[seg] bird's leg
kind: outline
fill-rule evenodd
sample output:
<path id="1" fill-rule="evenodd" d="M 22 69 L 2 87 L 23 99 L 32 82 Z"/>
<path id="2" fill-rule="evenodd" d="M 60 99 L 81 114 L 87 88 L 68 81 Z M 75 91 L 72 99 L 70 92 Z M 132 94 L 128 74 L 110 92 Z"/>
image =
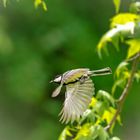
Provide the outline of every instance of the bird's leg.
<path id="1" fill-rule="evenodd" d="M 84 75 L 79 79 L 80 83 L 81 84 L 82 84 L 90 77 L 86 74 Z"/>

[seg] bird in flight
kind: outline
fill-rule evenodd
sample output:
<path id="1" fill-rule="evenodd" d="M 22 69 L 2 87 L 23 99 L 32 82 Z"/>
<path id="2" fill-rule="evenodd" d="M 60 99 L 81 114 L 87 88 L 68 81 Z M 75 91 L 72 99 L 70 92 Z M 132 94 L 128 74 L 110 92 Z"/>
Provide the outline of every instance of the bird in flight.
<path id="1" fill-rule="evenodd" d="M 60 75 L 56 76 L 54 80 L 50 81 L 53 82 L 58 83 L 59 85 L 54 91 L 52 94 L 52 97 L 56 97 L 60 93 L 62 86 L 66 86 L 65 99 L 62 110 L 61 111 L 59 115 L 61 115 L 60 121 L 63 123 L 65 122 L 66 123 L 70 122 L 73 123 L 74 121 L 79 119 L 88 107 L 88 106 L 91 101 L 92 97 L 94 94 L 94 84 L 91 79 L 92 76 L 97 76 L 110 74 L 112 73 L 110 68 L 109 67 L 98 70 L 91 70 L 87 68 L 83 68 L 75 69 L 68 71 Z"/>

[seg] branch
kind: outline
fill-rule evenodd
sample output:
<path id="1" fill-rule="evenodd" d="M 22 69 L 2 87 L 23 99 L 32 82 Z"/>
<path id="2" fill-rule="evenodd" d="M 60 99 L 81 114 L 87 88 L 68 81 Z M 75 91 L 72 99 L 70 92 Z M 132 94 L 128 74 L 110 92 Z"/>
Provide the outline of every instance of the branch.
<path id="1" fill-rule="evenodd" d="M 137 70 L 137 68 L 139 61 L 140 55 L 140 51 L 133 59 L 132 67 L 130 76 L 126 85 L 126 86 L 123 91 L 119 99 L 118 100 L 118 106 L 117 110 L 109 124 L 105 127 L 105 130 L 108 131 L 112 126 L 116 120 L 121 111 L 125 100 L 129 92 L 132 85 L 136 70 Z"/>

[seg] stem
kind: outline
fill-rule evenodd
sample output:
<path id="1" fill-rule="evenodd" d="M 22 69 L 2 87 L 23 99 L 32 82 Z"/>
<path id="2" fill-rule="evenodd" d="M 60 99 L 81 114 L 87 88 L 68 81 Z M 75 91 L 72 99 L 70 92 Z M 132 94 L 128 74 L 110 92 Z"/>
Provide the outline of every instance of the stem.
<path id="1" fill-rule="evenodd" d="M 117 110 L 109 124 L 105 127 L 105 130 L 108 131 L 112 126 L 116 120 L 122 109 L 124 102 L 125 101 L 128 94 L 132 85 L 135 73 L 136 72 L 139 61 L 140 55 L 140 51 L 137 56 L 137 57 L 134 58 L 136 59 L 133 59 L 132 67 L 130 76 L 127 82 L 126 86 L 123 91 L 119 99 L 118 100 L 118 106 Z"/>

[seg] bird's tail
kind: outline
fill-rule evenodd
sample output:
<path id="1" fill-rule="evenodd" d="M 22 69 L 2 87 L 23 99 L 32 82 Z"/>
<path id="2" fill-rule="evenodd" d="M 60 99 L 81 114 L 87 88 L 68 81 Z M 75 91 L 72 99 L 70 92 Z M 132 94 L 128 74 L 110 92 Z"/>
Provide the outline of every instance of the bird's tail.
<path id="1" fill-rule="evenodd" d="M 91 76 L 96 76 L 107 75 L 112 73 L 111 69 L 108 67 L 105 68 L 97 70 L 90 71 L 89 74 Z"/>

